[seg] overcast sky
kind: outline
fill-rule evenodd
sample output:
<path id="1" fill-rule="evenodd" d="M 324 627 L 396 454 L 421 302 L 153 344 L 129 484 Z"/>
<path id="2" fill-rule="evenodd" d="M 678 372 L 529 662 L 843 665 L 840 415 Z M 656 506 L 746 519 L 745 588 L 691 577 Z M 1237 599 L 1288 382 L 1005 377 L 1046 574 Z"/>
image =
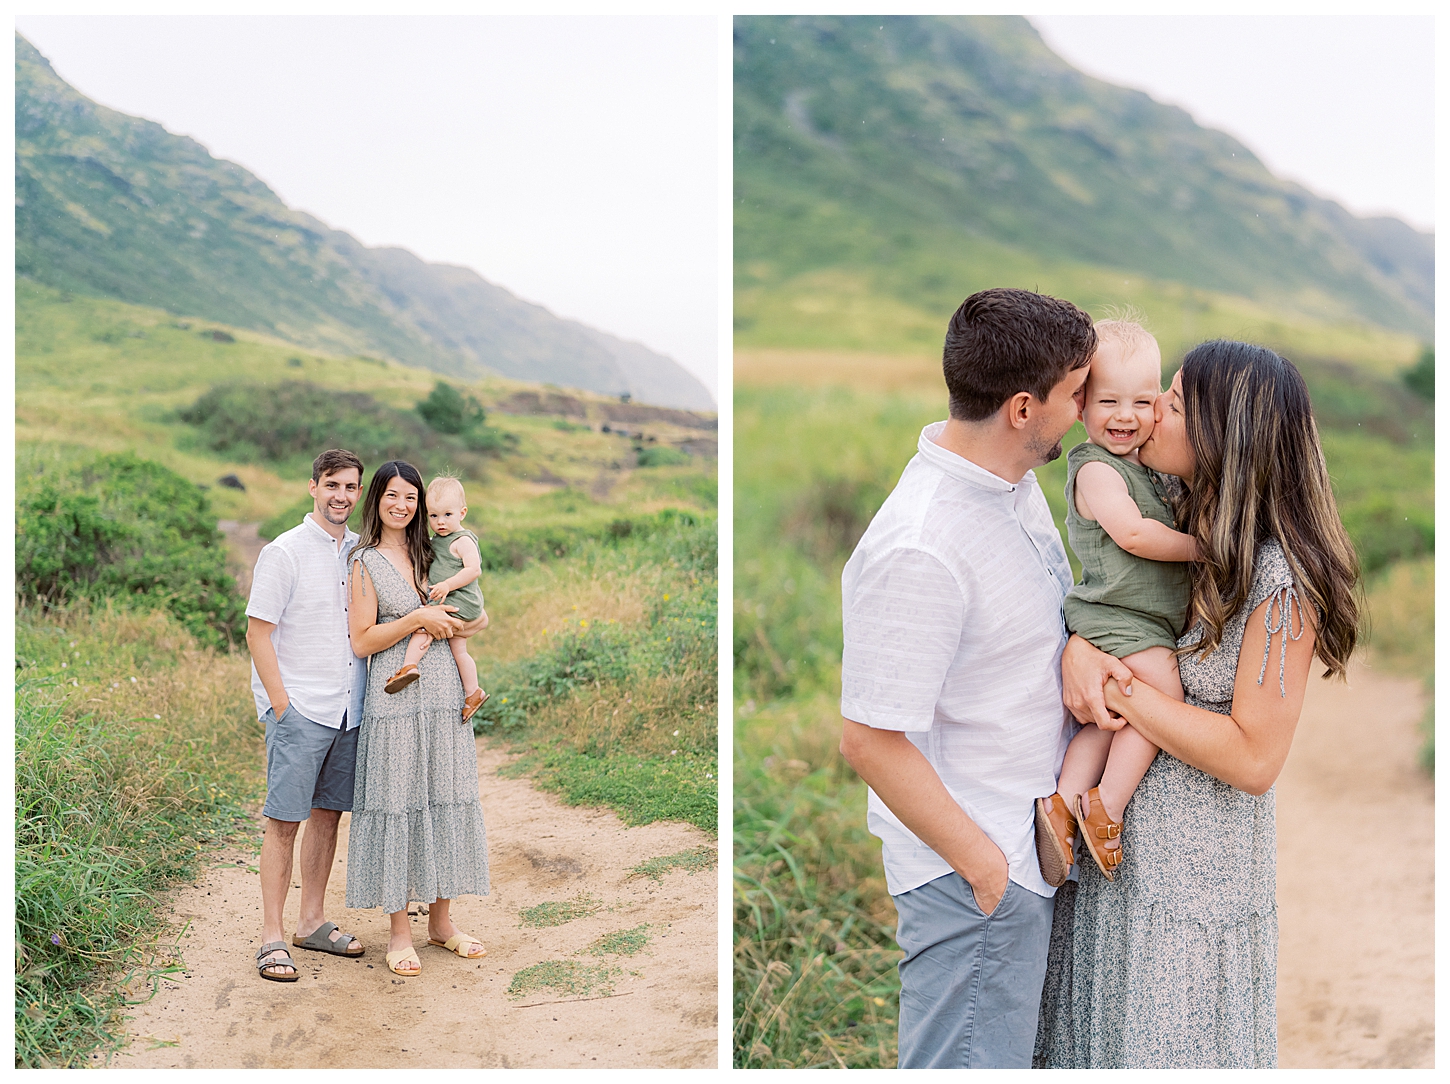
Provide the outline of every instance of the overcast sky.
<path id="1" fill-rule="evenodd" d="M 402 245 L 428 261 L 463 264 L 531 302 L 672 356 L 717 393 L 717 42 L 715 17 L 443 16 L 19 16 L 15 24 L 72 86 L 103 105 L 159 122 L 254 172 L 288 203 L 372 245 Z"/>
<path id="2" fill-rule="evenodd" d="M 1186 108 L 1200 124 L 1228 131 L 1246 145 L 1276 174 L 1292 179 L 1360 214 L 1392 214 L 1423 230 L 1434 226 L 1434 30 L 1432 17 L 1403 15 L 1060 15 L 1028 16 L 1050 47 L 1080 70 L 1110 82 L 1145 90 L 1156 99 Z"/>

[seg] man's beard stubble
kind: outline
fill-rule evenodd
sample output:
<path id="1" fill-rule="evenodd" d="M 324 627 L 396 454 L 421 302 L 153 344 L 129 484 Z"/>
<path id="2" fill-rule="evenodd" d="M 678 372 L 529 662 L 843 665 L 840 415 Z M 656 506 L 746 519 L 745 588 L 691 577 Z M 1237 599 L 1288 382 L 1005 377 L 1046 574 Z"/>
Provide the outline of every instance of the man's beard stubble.
<path id="1" fill-rule="evenodd" d="M 1028 440 L 1028 449 L 1040 465 L 1045 465 L 1061 457 L 1064 452 L 1060 438 L 1050 444 L 1045 441 L 1039 432 L 1035 432 Z"/>

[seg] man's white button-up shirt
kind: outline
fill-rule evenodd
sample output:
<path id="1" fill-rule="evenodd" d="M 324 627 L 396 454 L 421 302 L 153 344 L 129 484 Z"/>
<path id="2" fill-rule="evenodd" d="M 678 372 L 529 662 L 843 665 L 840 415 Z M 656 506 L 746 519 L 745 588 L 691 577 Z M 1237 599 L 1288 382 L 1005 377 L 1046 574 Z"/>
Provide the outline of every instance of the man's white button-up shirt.
<path id="1" fill-rule="evenodd" d="M 301 524 L 278 536 L 260 552 L 254 571 L 246 615 L 277 625 L 271 636 L 288 699 L 306 719 L 337 729 L 345 721 L 349 731 L 359 725 L 366 682 L 366 662 L 355 657 L 350 644 L 347 613 L 349 557 L 359 536 L 347 529 L 340 543 L 308 515 Z M 272 706 L 254 664 L 251 684 L 259 719 Z"/>
<path id="2" fill-rule="evenodd" d="M 878 728 L 904 732 L 934 767 L 952 797 L 1007 857 L 1010 880 L 1045 897 L 1054 893 L 1041 876 L 1034 847 L 1034 799 L 1055 792 L 1057 774 L 1074 725 L 1062 702 L 1060 657 L 1067 638 L 1060 607 L 1073 575 L 1045 498 L 1031 471 L 1014 485 L 933 442 L 946 425 L 941 421 L 923 429 L 915 455 L 842 571 L 844 652 L 841 709 L 845 718 Z M 883 840 L 883 858 L 889 892 L 901 894 L 951 871 L 951 867 L 905 827 L 872 790 L 868 798 L 868 829 Z"/>

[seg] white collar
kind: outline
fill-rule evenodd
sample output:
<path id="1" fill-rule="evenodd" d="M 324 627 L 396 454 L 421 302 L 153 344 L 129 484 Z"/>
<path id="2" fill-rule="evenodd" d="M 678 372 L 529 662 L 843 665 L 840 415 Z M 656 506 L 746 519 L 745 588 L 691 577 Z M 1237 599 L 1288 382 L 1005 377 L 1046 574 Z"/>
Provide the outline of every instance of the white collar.
<path id="1" fill-rule="evenodd" d="M 320 538 L 325 540 L 331 545 L 340 549 L 344 549 L 351 543 L 355 542 L 358 536 L 344 525 L 344 537 L 339 541 L 317 523 L 309 512 L 304 516 L 303 523 Z"/>
<path id="2" fill-rule="evenodd" d="M 937 443 L 935 439 L 941 435 L 947 424 L 946 420 L 927 425 L 920 434 L 917 451 L 932 465 L 953 477 L 979 488 L 1005 494 L 1015 493 L 1019 487 L 1031 487 L 1037 485 L 1034 472 L 1029 470 L 1017 484 L 1011 483 L 971 461 Z"/>

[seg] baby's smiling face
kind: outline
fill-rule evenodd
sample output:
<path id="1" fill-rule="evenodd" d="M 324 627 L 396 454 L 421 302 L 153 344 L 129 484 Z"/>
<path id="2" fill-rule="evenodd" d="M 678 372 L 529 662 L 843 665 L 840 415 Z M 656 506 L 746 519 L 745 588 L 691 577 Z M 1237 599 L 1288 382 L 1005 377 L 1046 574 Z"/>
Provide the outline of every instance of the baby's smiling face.
<path id="1" fill-rule="evenodd" d="M 1161 391 L 1160 353 L 1155 345 L 1132 348 L 1114 340 L 1102 340 L 1091 364 L 1082 414 L 1082 420 L 1090 441 L 1115 455 L 1127 457 L 1137 463 L 1137 450 L 1151 434 L 1154 424 L 1154 403 Z"/>

